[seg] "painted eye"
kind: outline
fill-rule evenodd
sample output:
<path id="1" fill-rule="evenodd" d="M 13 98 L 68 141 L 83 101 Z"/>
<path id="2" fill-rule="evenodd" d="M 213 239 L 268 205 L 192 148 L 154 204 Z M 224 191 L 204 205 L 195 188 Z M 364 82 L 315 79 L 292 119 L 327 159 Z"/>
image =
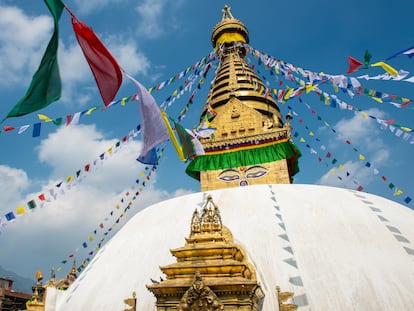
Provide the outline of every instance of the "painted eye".
<path id="1" fill-rule="evenodd" d="M 259 178 L 267 174 L 268 172 L 268 171 L 265 167 L 258 165 L 254 166 L 253 166 L 247 169 L 246 172 L 245 177 L 248 178 L 252 179 L 255 178 Z"/>
<path id="2" fill-rule="evenodd" d="M 237 174 L 233 175 L 224 175 L 219 177 L 218 179 L 223 180 L 221 181 L 229 182 L 240 179 L 239 175 L 235 175 Z"/>
<path id="3" fill-rule="evenodd" d="M 258 172 L 254 172 L 246 174 L 246 178 L 258 178 L 263 176 L 267 174 L 267 171 L 256 171 Z"/>

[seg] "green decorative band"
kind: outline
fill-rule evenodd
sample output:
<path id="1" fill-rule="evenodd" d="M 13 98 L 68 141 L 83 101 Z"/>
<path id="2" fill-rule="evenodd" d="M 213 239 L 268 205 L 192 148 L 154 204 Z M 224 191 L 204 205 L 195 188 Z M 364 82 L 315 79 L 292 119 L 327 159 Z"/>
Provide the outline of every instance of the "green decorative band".
<path id="1" fill-rule="evenodd" d="M 284 159 L 288 159 L 288 166 L 290 175 L 292 176 L 299 172 L 298 163 L 298 159 L 301 155 L 299 149 L 290 141 L 284 141 L 279 143 L 257 148 L 243 150 L 227 153 L 222 153 L 210 155 L 204 155 L 198 156 L 187 166 L 186 173 L 190 176 L 199 180 L 200 172 L 205 171 L 218 170 L 222 169 L 239 167 L 271 162 Z"/>

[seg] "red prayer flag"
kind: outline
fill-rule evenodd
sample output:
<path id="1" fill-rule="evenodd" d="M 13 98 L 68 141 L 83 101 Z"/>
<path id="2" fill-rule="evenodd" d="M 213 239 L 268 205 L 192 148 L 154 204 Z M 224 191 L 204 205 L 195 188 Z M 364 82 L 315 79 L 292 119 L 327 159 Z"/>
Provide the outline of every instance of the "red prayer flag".
<path id="1" fill-rule="evenodd" d="M 363 186 L 360 185 L 357 189 L 358 191 L 362 191 L 364 189 Z"/>
<path id="2" fill-rule="evenodd" d="M 105 106 L 107 106 L 112 102 L 116 95 L 122 82 L 122 74 L 121 69 L 116 60 L 89 26 L 82 22 L 80 22 L 72 13 L 72 24 L 79 44 L 90 67 L 94 76 L 96 82 Z"/>
<path id="3" fill-rule="evenodd" d="M 42 201 L 46 200 L 45 196 L 43 193 L 39 195 L 38 198 Z"/>
<path id="4" fill-rule="evenodd" d="M 350 56 L 348 56 L 349 66 L 349 67 L 346 73 L 348 74 L 353 72 L 358 71 L 356 70 L 364 64 L 362 63 Z"/>
<path id="5" fill-rule="evenodd" d="M 14 127 L 5 125 L 4 128 L 4 132 L 6 132 L 11 131 L 15 129 Z"/>

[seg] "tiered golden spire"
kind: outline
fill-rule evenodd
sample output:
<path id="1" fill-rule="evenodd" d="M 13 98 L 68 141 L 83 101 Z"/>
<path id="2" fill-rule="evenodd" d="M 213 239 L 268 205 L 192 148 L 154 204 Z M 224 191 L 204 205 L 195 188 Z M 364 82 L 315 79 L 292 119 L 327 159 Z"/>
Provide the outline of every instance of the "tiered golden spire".
<path id="1" fill-rule="evenodd" d="M 222 20 L 216 24 L 213 30 L 211 39 L 220 61 L 207 100 L 200 117 L 200 128 L 210 127 L 215 129 L 213 136 L 199 138 L 206 155 L 198 156 L 188 165 L 186 172 L 191 176 L 200 180 L 201 190 L 206 191 L 222 188 L 259 184 L 291 183 L 293 175 L 298 171 L 297 162 L 300 153 L 290 140 L 290 122 L 284 123 L 278 105 L 272 96 L 270 88 L 266 86 L 246 60 L 245 56 L 249 48 L 248 44 L 249 40 L 248 30 L 242 22 L 232 16 L 229 6 L 224 6 Z"/>

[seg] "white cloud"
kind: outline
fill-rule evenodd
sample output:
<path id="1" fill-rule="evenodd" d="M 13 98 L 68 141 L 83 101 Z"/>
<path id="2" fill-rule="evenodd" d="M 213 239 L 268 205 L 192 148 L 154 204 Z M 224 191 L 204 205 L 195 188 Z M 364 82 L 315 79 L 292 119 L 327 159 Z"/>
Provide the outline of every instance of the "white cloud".
<path id="1" fill-rule="evenodd" d="M 34 17 L 26 15 L 19 8 L 7 6 L 0 6 L 0 55 L 3 55 L 0 59 L 0 71 L 6 79 L 0 79 L 0 87 L 7 87 L 23 80 L 30 80 L 31 73 L 35 71 L 46 48 L 53 26 L 53 22 L 51 18 L 45 15 Z"/>
<path id="2" fill-rule="evenodd" d="M 368 119 L 364 118 L 361 113 L 357 113 L 350 119 L 343 119 L 337 123 L 334 127 L 341 136 L 341 137 L 350 138 L 355 145 L 359 145 L 363 146 L 367 148 L 372 148 L 377 149 L 378 146 L 375 146 L 372 141 L 373 137 L 376 137 L 380 130 L 378 124 L 372 119 L 368 117 Z M 366 115 L 371 115 L 380 118 L 384 118 L 384 112 L 378 109 L 374 108 L 365 111 Z M 376 142 L 382 145 L 385 145 L 380 137 Z"/>
<path id="3" fill-rule="evenodd" d="M 15 198 L 20 197 L 22 192 L 29 186 L 29 180 L 27 175 L 25 171 L 20 169 L 14 168 L 9 167 L 4 165 L 0 165 L 0 180 L 2 181 L 0 184 L 0 196 L 2 199 L 2 205 L 7 206 L 16 202 Z"/>
<path id="4" fill-rule="evenodd" d="M 139 14 L 138 32 L 143 35 L 150 38 L 156 38 L 160 36 L 164 31 L 161 23 L 163 21 L 161 17 L 166 3 L 165 0 L 145 0 L 137 6 L 136 10 Z"/>
<path id="5" fill-rule="evenodd" d="M 337 163 L 337 165 L 342 164 L 345 168 L 340 172 L 336 166 L 334 175 L 329 171 L 320 178 L 317 182 L 319 184 L 334 186 L 338 186 L 350 188 L 355 188 L 359 185 L 367 185 L 376 178 L 371 168 L 365 167 L 366 162 L 370 162 L 372 167 L 379 168 L 385 165 L 391 156 L 391 150 L 379 134 L 380 131 L 377 123 L 370 118 L 366 119 L 359 112 L 350 119 L 343 119 L 333 126 L 338 134 L 335 138 L 334 142 L 331 146 L 333 154 L 344 154 L 347 150 L 344 149 L 344 140 L 349 138 L 353 147 L 357 147 L 358 152 L 352 152 L 356 160 L 344 163 Z M 364 111 L 368 114 L 380 118 L 384 118 L 384 112 L 378 109 L 375 108 Z M 361 153 L 365 157 L 364 161 L 357 160 Z M 347 177 L 345 172 L 350 172 L 351 176 Z M 358 184 L 354 184 L 354 180 L 358 182 Z M 338 176 L 342 178 L 341 181 Z"/>
<path id="6" fill-rule="evenodd" d="M 172 193 L 156 188 L 157 172 L 153 172 L 143 188 L 141 172 L 148 172 L 135 160 L 141 148 L 140 141 L 132 141 L 125 144 L 109 158 L 99 162 L 98 168 L 93 168 L 83 181 L 68 189 L 65 183 L 60 187 L 65 191 L 58 190 L 56 200 L 52 199 L 42 207 L 35 208 L 33 213 L 28 212 L 13 223 L 7 222 L 1 233 L 2 246 L 9 251 L 0 253 L 0 261 L 3 267 L 30 276 L 38 269 L 46 271 L 52 266 L 58 267 L 62 259 L 68 259 L 68 255 L 80 249 L 77 258 L 78 262 L 86 257 L 88 252 L 95 247 L 106 230 L 113 225 L 129 202 L 132 202 L 131 209 L 127 211 L 106 240 L 111 236 L 136 213 L 151 204 L 180 195 L 188 194 L 189 190 L 179 189 Z M 50 165 L 51 172 L 44 186 L 37 193 L 22 194 L 31 182 L 24 171 L 0 165 L 0 179 L 8 181 L 7 188 L 0 186 L 0 194 L 3 201 L 8 198 L 16 206 L 37 197 L 40 192 L 50 198 L 49 189 L 56 189 L 56 183 L 75 173 L 96 158 L 115 144 L 117 140 L 105 138 L 105 134 L 97 130 L 95 126 L 77 125 L 78 126 L 62 127 L 42 141 L 37 150 L 40 161 Z M 24 267 L 16 265 L 15 258 L 24 258 L 31 257 Z M 87 242 L 88 249 L 82 247 L 82 242 Z M 88 241 L 90 234 L 95 238 L 92 242 Z M 141 193 L 133 200 L 133 196 L 137 191 Z M 15 206 L 9 205 L 6 209 L 14 210 Z M 61 273 L 68 273 L 69 265 Z M 100 223 L 104 223 L 104 229 L 99 228 Z M 96 235 L 92 232 L 98 228 Z M 121 209 L 115 208 L 118 203 Z M 139 185 L 135 180 L 140 179 Z M 7 212 L 2 208 L 3 214 Z M 127 190 L 131 195 L 126 195 Z"/>
<path id="7" fill-rule="evenodd" d="M 108 43 L 108 48 L 115 57 L 122 68 L 123 68 L 130 74 L 134 75 L 136 74 L 147 75 L 148 71 L 150 67 L 150 62 L 144 53 L 140 52 L 137 45 L 133 42 L 124 38 L 112 36 L 106 39 Z"/>

